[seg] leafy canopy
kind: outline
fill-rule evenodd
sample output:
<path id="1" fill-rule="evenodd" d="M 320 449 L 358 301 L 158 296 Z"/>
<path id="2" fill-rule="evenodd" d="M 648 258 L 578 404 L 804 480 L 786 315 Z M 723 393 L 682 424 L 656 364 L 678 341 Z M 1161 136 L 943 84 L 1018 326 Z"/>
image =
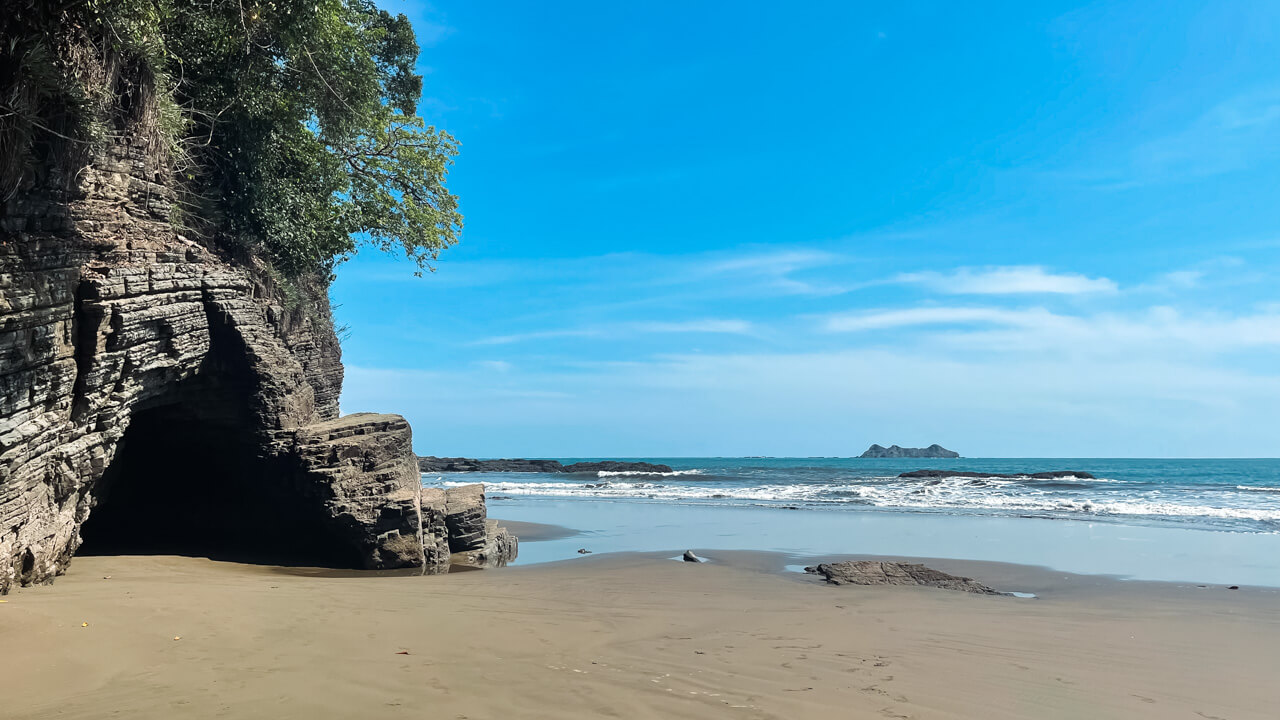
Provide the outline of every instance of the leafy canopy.
<path id="1" fill-rule="evenodd" d="M 409 20 L 380 10 L 369 0 L 97 0 L 55 3 L 51 0 L 21 0 L 25 6 L 46 11 L 25 25 L 44 28 L 53 20 L 65 35 L 69 27 L 116 64 L 133 69 L 120 75 L 145 80 L 160 106 L 174 108 L 180 120 L 166 126 L 184 191 L 182 204 L 191 223 L 205 223 L 261 252 L 286 276 L 329 271 L 363 244 L 408 255 L 423 269 L 457 238 L 462 224 L 457 201 L 444 184 L 458 145 L 451 136 L 428 125 L 416 113 L 423 80 L 414 70 L 419 49 Z"/>

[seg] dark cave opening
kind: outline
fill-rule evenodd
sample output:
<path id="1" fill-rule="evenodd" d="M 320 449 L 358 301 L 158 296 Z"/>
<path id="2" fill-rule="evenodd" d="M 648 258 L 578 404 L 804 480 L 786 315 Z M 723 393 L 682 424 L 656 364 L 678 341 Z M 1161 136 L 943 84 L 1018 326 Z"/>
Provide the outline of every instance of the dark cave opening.
<path id="1" fill-rule="evenodd" d="M 309 504 L 315 500 L 295 491 L 287 466 L 260 456 L 260 444 L 241 418 L 217 414 L 217 395 L 197 394 L 182 402 L 136 411 L 113 460 L 95 489 L 96 504 L 81 529 L 82 543 L 77 555 L 172 554 L 261 564 L 351 567 L 357 564 L 352 549 L 338 546 L 320 522 L 321 514 Z"/>

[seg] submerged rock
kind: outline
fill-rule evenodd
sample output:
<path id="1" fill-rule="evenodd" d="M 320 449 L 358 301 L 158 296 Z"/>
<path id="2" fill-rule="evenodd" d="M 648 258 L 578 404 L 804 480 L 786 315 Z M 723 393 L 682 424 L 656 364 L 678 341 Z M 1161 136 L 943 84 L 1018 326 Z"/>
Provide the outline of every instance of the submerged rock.
<path id="1" fill-rule="evenodd" d="M 920 564 L 874 561 L 848 561 L 807 567 L 804 572 L 823 576 L 830 585 L 911 585 L 932 587 L 978 594 L 995 595 L 1004 594 L 969 578 L 955 576 L 932 569 Z"/>

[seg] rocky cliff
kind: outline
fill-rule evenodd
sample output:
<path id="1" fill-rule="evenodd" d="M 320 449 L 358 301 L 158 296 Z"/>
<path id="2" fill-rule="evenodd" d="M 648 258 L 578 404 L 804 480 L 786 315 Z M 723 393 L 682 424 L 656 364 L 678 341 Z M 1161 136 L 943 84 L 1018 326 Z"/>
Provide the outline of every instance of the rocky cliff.
<path id="1" fill-rule="evenodd" d="M 322 282 L 302 302 L 289 302 L 250 255 L 234 258 L 186 237 L 169 222 L 175 198 L 142 141 L 118 138 L 71 177 L 30 177 L 0 208 L 0 594 L 18 585 L 45 583 L 64 571 L 80 548 L 176 551 L 370 568 L 419 567 L 430 573 L 446 569 L 456 548 L 470 564 L 500 565 L 515 554 L 515 540 L 485 520 L 482 488 L 459 501 L 470 519 L 467 538 L 451 539 L 448 500 L 440 491 L 422 491 L 408 423 L 394 415 L 337 416 L 343 369 Z"/>

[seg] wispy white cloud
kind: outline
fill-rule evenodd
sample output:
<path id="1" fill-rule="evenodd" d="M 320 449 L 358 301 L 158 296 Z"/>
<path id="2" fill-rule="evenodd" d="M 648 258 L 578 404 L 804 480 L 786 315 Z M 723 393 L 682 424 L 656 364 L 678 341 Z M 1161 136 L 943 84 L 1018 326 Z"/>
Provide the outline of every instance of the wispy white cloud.
<path id="1" fill-rule="evenodd" d="M 1199 270 L 1182 270 L 1169 272 L 1161 275 L 1157 282 L 1164 287 L 1179 289 L 1185 289 L 1192 288 L 1198 285 L 1206 272 Z"/>
<path id="2" fill-rule="evenodd" d="M 489 337 L 473 342 L 478 345 L 499 345 L 530 341 L 572 337 L 613 337 L 621 335 L 643 333 L 660 334 L 683 333 L 726 334 L 747 335 L 756 332 L 753 324 L 745 320 L 733 319 L 695 319 L 684 321 L 662 321 L 622 322 L 607 326 L 572 329 L 557 329 Z"/>
<path id="3" fill-rule="evenodd" d="M 752 323 L 742 320 L 732 319 L 728 320 L 710 319 L 673 322 L 646 322 L 626 324 L 626 329 L 638 332 L 653 333 L 708 333 L 731 334 L 751 334 L 754 330 Z"/>
<path id="4" fill-rule="evenodd" d="M 1139 147 L 1136 160 L 1140 165 L 1154 171 L 1180 171 L 1195 175 L 1207 175 L 1243 168 L 1276 151 L 1280 146 L 1275 137 L 1275 130 L 1280 121 L 1280 88 L 1269 88 L 1235 96 L 1216 105 L 1182 131 L 1154 140 Z"/>
<path id="5" fill-rule="evenodd" d="M 1055 317 L 1046 310 L 1012 310 L 984 307 L 923 307 L 919 308 L 874 310 L 863 312 L 835 314 L 823 318 L 820 327 L 827 332 L 852 332 L 932 325 L 958 325 L 991 324 L 1009 326 L 1033 326 L 1050 320 Z"/>
<path id="6" fill-rule="evenodd" d="M 1149 346 L 1114 358 L 1078 357 L 1057 351 L 1034 354 L 921 352 L 914 349 L 854 349 L 792 354 L 694 354 L 650 358 L 643 361 L 590 363 L 515 373 L 495 385 L 492 376 L 478 372 L 380 371 L 351 367 L 344 411 L 399 409 L 413 422 L 421 451 L 481 455 L 622 456 L 798 454 L 856 454 L 872 441 L 923 444 L 939 442 L 974 456 L 1030 455 L 1034 457 L 1276 455 L 1274 408 L 1280 401 L 1280 375 L 1268 370 L 1234 369 Z"/>
<path id="7" fill-rule="evenodd" d="M 474 363 L 479 367 L 499 373 L 508 373 L 512 371 L 514 367 L 510 362 L 499 360 L 481 360 Z"/>
<path id="8" fill-rule="evenodd" d="M 816 273 L 821 270 L 850 263 L 854 259 L 847 255 L 811 249 L 783 249 L 779 250 L 748 251 L 740 255 L 726 256 L 722 253 L 712 257 L 695 259 L 695 263 L 689 266 L 687 276 L 705 279 L 713 278 L 729 287 L 736 285 L 771 294 L 826 296 L 844 293 L 850 289 L 846 284 L 832 282 L 828 279 L 811 277 L 801 278 L 796 275 L 807 272 Z"/>
<path id="9" fill-rule="evenodd" d="M 1152 136 L 1145 132 L 1139 141 L 1126 147 L 1107 149 L 1105 158 L 1089 167 L 1063 175 L 1087 182 L 1100 189 L 1125 190 L 1154 184 L 1192 180 L 1255 168 L 1264 163 L 1272 163 L 1280 151 L 1280 88 L 1268 87 L 1229 97 L 1165 133 Z"/>
<path id="10" fill-rule="evenodd" d="M 1092 278 L 1081 274 L 1069 273 L 1053 273 L 1040 266 L 1006 266 L 977 269 L 971 268 L 960 268 L 950 273 L 924 272 L 896 275 L 895 282 L 920 284 L 932 291 L 945 294 L 1001 295 L 1006 294 L 1050 294 L 1073 295 L 1116 292 L 1117 284 L 1108 278 L 1100 277 Z"/>
<path id="11" fill-rule="evenodd" d="M 820 319 L 819 328 L 828 333 L 859 332 L 934 326 L 938 328 L 935 341 L 954 348 L 961 347 L 972 350 L 1038 352 L 1059 350 L 1077 354 L 1113 355 L 1158 349 L 1162 352 L 1220 353 L 1265 348 L 1280 348 L 1280 314 L 1275 307 L 1263 306 L 1250 314 L 1186 313 L 1167 306 L 1155 306 L 1128 313 L 1113 312 L 1082 315 L 1055 313 L 1044 308 L 1010 309 L 991 307 L 957 307 L 933 306 L 907 309 L 887 309 L 829 315 Z"/>
<path id="12" fill-rule="evenodd" d="M 602 335 L 601 331 L 585 329 L 558 329 L 494 336 L 480 339 L 471 343 L 477 345 L 501 345 L 521 342 L 572 337 L 589 337 Z"/>
<path id="13" fill-rule="evenodd" d="M 725 273 L 768 274 L 785 273 L 826 264 L 840 257 L 831 253 L 813 250 L 804 250 L 784 249 L 784 250 L 745 254 L 722 259 L 706 264 L 706 270 L 710 273 L 718 274 Z"/>

